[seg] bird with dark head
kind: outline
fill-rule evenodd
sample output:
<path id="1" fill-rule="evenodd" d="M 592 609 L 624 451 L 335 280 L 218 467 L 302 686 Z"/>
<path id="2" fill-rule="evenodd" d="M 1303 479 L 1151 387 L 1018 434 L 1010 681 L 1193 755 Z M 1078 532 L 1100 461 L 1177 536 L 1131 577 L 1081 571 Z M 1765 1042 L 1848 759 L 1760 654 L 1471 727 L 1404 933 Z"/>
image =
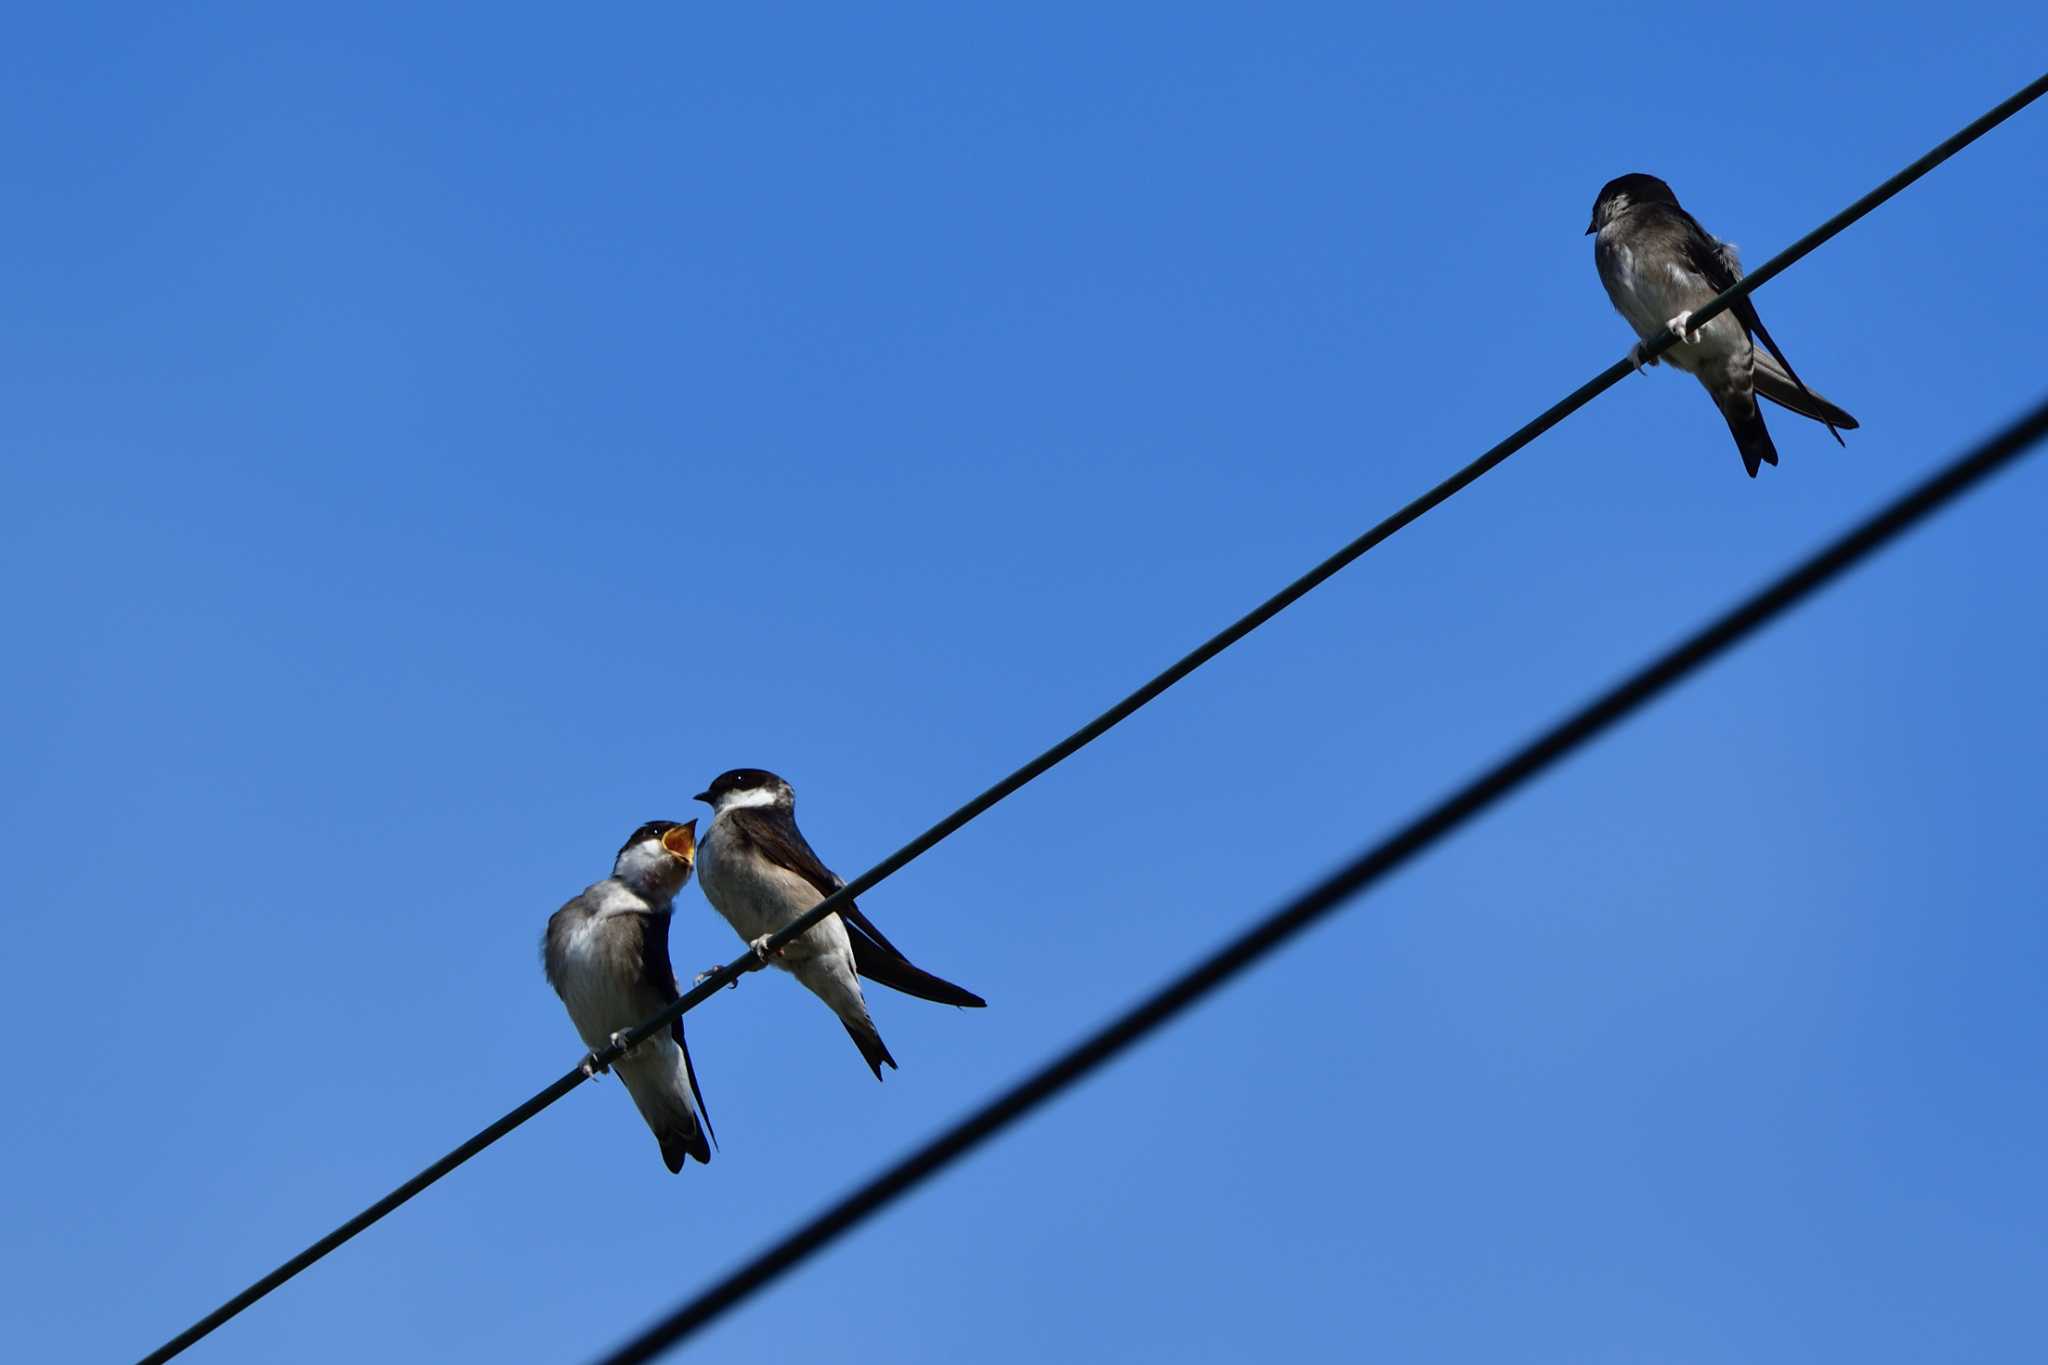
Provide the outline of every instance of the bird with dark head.
<path id="1" fill-rule="evenodd" d="M 541 943 L 545 975 L 562 1000 L 580 1037 L 594 1053 L 680 998 L 667 949 L 673 898 L 688 881 L 697 855 L 694 822 L 650 821 L 636 828 L 616 854 L 612 876 L 590 886 L 551 916 Z M 666 1166 L 678 1173 L 687 1158 L 710 1161 L 710 1127 L 679 1017 L 665 1030 L 639 1043 L 612 1065 L 658 1142 Z"/>
<path id="2" fill-rule="evenodd" d="M 1855 429 L 1859 423 L 1844 410 L 1811 391 L 1798 376 L 1762 322 L 1752 299 L 1747 294 L 1701 326 L 1692 325 L 1692 315 L 1743 277 L 1734 247 L 1709 235 L 1680 204 L 1667 182 L 1649 174 L 1633 173 L 1609 180 L 1596 197 L 1587 233 L 1595 236 L 1596 267 L 1612 303 L 1642 338 L 1629 354 L 1638 369 L 1657 362 L 1642 345 L 1668 330 L 1678 338 L 1662 357 L 1700 380 L 1724 417 L 1751 478 L 1763 464 L 1777 465 L 1779 456 L 1757 403 L 1758 396 L 1828 426 L 1840 444 L 1840 429 Z M 1751 338 L 1763 342 L 1764 352 L 1757 351 Z"/>
<path id="3" fill-rule="evenodd" d="M 1585 235 L 1592 235 L 1625 210 L 1637 204 L 1662 203 L 1677 207 L 1677 198 L 1667 183 L 1657 177 L 1643 173 L 1630 173 L 1609 181 L 1596 196 L 1591 221 Z"/>
<path id="4" fill-rule="evenodd" d="M 794 790 L 780 777 L 763 769 L 743 768 L 722 773 L 694 798 L 712 806 L 715 815 L 699 847 L 699 879 L 706 898 L 762 959 L 788 971 L 833 1009 L 879 1081 L 882 1065 L 897 1066 L 870 1016 L 858 978 L 862 976 L 924 1000 L 964 1007 L 985 1006 L 983 998 L 914 966 L 850 900 L 770 956 L 765 942 L 844 884 L 812 851 L 794 820 Z"/>

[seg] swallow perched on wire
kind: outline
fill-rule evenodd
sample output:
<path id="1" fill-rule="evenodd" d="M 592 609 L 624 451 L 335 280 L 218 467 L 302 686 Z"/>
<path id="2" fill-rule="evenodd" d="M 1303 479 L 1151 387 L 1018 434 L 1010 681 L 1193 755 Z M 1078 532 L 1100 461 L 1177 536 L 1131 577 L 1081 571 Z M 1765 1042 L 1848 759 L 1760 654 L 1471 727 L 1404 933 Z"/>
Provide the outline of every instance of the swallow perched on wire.
<path id="1" fill-rule="evenodd" d="M 1678 202 L 1670 187 L 1658 177 L 1637 173 L 1611 180 L 1597 195 L 1587 233 L 1596 236 L 1595 263 L 1611 302 L 1645 342 L 1668 330 L 1680 339 L 1662 357 L 1700 380 L 1728 423 L 1749 475 L 1754 479 L 1762 464 L 1778 464 L 1778 455 L 1756 400 L 1760 396 L 1827 426 L 1841 445 L 1840 429 L 1856 429 L 1859 423 L 1844 410 L 1811 391 L 1799 378 L 1761 321 L 1751 297 L 1745 296 L 1698 329 L 1690 327 L 1691 313 L 1734 285 L 1743 275 L 1734 247 L 1711 236 Z M 1655 361 L 1638 342 L 1629 356 L 1638 368 Z M 1762 342 L 1768 354 L 1756 352 L 1751 336 Z"/>
<path id="2" fill-rule="evenodd" d="M 545 975 L 562 1000 L 581 1038 L 594 1052 L 679 998 L 667 947 L 673 898 L 689 880 L 695 856 L 695 822 L 651 821 L 634 830 L 617 854 L 612 876 L 587 888 L 551 917 L 541 943 Z M 644 1040 L 612 1065 L 659 1143 L 664 1162 L 672 1173 L 680 1171 L 687 1156 L 707 1164 L 711 1157 L 710 1126 L 678 1016 L 669 1029 Z"/>
<path id="3" fill-rule="evenodd" d="M 845 883 L 814 854 L 795 823 L 793 788 L 773 772 L 740 768 L 721 775 L 693 799 L 711 804 L 715 815 L 698 849 L 700 886 L 710 903 L 763 959 L 789 971 L 835 1012 L 879 1081 L 883 1064 L 897 1067 L 869 1014 L 858 975 L 928 1001 L 963 1007 L 983 1007 L 983 998 L 915 967 L 850 901 L 770 957 L 765 953 L 765 941 Z"/>

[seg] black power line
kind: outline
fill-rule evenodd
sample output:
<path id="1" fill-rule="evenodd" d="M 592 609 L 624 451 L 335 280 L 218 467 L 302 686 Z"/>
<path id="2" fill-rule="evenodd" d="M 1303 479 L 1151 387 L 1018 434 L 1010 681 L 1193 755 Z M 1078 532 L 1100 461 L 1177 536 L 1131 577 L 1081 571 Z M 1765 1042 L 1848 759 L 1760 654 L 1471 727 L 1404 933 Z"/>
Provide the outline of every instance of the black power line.
<path id="1" fill-rule="evenodd" d="M 814 906 L 764 945 L 771 954 L 851 899 L 862 895 L 1008 796 L 1073 755 L 1357 559 L 1463 489 L 1633 371 L 1626 358 L 1615 363 L 1460 470 L 1344 546 L 1079 729 L 953 811 L 916 838 Z M 574 1089 L 591 1071 L 606 1068 L 630 1047 L 666 1029 L 673 1021 L 762 963 L 751 952 L 709 974 L 659 1015 L 634 1027 L 433 1164 L 222 1304 L 146 1357 L 142 1365 L 168 1361 Z M 2048 91 L 2047 73 L 1937 146 L 1692 314 L 1694 322 L 1702 325 Z M 1659 356 L 1677 340 L 1666 332 L 1643 344 L 1645 354 Z"/>
<path id="2" fill-rule="evenodd" d="M 1094 719 L 953 811 L 907 844 L 811 908 L 762 945 L 769 956 L 851 900 L 868 891 L 1010 795 L 1083 748 L 1359 558 L 1485 474 L 1635 370 L 1632 360 L 1624 357 L 1463 468 L 1374 526 L 1220 631 Z M 1706 323 L 2048 91 L 2048 74 L 2044 74 L 1775 256 L 1692 314 L 1691 327 Z M 712 972 L 689 993 L 594 1056 L 603 1065 L 615 1060 L 625 1049 L 666 1029 L 673 1021 L 762 962 L 751 953 Z M 1657 357 L 1677 342 L 1677 335 L 1666 330 L 1641 347 L 1645 357 Z"/>
<path id="3" fill-rule="evenodd" d="M 994 1136 L 1100 1068 L 1432 845 L 1754 633 L 2033 446 L 2048 432 L 2048 400 L 2025 417 L 1948 466 L 1507 757 L 1242 933 L 1063 1054 L 872 1178 L 601 1360 L 601 1365 L 626 1365 L 646 1361 L 693 1333 Z"/>

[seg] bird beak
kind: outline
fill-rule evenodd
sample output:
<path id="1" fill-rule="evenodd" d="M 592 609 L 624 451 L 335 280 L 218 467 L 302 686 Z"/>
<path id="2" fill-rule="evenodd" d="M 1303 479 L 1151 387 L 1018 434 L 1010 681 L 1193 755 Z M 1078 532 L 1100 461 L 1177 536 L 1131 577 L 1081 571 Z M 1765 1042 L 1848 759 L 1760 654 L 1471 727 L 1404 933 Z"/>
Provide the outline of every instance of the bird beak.
<path id="1" fill-rule="evenodd" d="M 695 843 L 695 819 L 672 828 L 662 836 L 663 847 L 672 855 L 686 864 L 694 863 Z"/>
<path id="2" fill-rule="evenodd" d="M 690 799 L 707 804 L 712 804 L 712 798 L 710 793 L 707 791 L 698 793 Z"/>
<path id="3" fill-rule="evenodd" d="M 1585 235 L 1591 235 L 1595 233 L 1597 225 L 1593 223 L 1589 223 L 1589 225 L 1585 232 Z"/>

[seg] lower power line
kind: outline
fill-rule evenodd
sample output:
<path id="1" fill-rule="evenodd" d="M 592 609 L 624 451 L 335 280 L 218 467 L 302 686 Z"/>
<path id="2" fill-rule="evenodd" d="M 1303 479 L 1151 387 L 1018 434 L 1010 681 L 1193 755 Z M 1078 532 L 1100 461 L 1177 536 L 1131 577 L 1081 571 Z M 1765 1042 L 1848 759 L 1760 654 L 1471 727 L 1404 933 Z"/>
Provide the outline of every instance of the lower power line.
<path id="1" fill-rule="evenodd" d="M 650 1359 L 691 1335 L 1008 1127 L 1100 1068 L 1444 837 L 1757 631 L 2033 447 L 2048 431 L 2048 399 L 2021 419 L 1952 463 L 1533 740 L 1250 928 L 1060 1056 L 905 1156 L 612 1352 L 600 1365 L 630 1365 Z"/>

